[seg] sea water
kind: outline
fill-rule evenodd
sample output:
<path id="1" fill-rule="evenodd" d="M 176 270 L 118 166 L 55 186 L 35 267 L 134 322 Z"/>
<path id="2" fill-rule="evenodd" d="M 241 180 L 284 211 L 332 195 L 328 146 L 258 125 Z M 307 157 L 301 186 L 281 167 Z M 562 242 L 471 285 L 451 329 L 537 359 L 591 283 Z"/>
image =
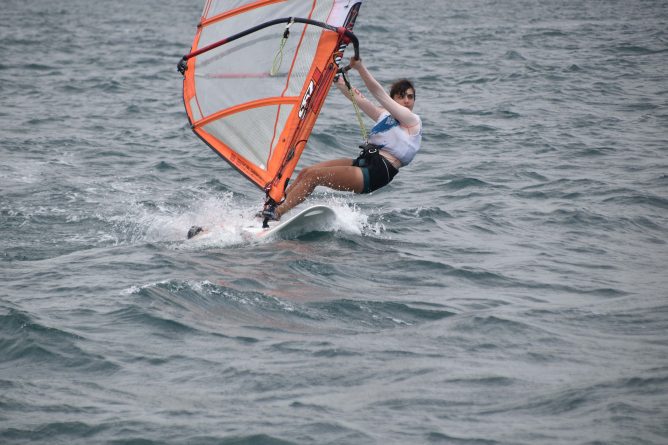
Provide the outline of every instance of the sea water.
<path id="1" fill-rule="evenodd" d="M 0 15 L 0 443 L 6 444 L 663 444 L 668 443 L 668 248 L 668 136 L 668 8 L 665 1 L 524 0 L 366 1 L 356 25 L 364 63 L 383 85 L 405 76 L 416 84 L 416 111 L 425 123 L 421 153 L 386 188 L 360 197 L 319 188 L 308 202 L 331 205 L 340 217 L 336 228 L 295 238 L 248 243 L 237 232 L 262 205 L 263 194 L 205 146 L 190 130 L 183 108 L 177 62 L 190 49 L 203 1 L 4 0 Z M 351 104 L 333 88 L 298 167 L 327 159 L 356 156 L 360 136 Z M 223 227 L 205 241 L 188 243 L 183 237 L 192 224 Z M 363 86 L 354 71 L 351 82 Z"/>

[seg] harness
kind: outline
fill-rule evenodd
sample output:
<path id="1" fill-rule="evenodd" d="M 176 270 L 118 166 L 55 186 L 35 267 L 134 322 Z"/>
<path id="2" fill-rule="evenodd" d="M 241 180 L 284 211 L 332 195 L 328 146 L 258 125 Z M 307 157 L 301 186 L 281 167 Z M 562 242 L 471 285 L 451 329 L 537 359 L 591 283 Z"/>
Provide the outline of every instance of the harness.
<path id="1" fill-rule="evenodd" d="M 361 150 L 358 158 L 365 159 L 369 159 L 375 156 L 380 156 L 379 150 L 383 147 L 380 145 L 369 143 L 365 143 L 359 146 Z"/>
<path id="2" fill-rule="evenodd" d="M 389 183 L 394 175 L 390 173 L 389 161 L 383 156 L 379 152 L 382 147 L 381 145 L 366 143 L 359 146 L 361 149 L 357 162 L 357 167 L 369 168 L 381 162 L 385 169 L 387 181 Z"/>

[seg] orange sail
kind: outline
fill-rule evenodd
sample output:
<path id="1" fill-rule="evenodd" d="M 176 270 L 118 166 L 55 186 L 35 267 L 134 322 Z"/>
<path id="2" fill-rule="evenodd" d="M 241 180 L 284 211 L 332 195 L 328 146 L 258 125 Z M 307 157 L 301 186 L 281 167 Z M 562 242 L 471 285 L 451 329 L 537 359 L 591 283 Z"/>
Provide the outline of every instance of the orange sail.
<path id="1" fill-rule="evenodd" d="M 283 198 L 285 187 L 299 160 L 337 71 L 346 46 L 352 41 L 358 51 L 357 40 L 351 31 L 363 0 L 354 1 L 344 0 L 207 0 L 190 53 L 182 59 L 178 69 L 184 74 L 183 95 L 186 111 L 194 132 L 217 153 L 259 187 L 265 190 L 269 198 L 279 203 Z"/>

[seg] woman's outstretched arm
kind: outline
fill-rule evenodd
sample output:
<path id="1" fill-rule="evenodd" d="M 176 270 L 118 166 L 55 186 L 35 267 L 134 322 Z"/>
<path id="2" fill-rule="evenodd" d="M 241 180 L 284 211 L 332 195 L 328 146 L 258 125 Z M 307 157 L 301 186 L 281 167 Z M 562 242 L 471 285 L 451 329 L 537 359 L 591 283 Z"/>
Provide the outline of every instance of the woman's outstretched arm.
<path id="1" fill-rule="evenodd" d="M 392 115 L 396 120 L 400 122 L 402 126 L 411 127 L 419 123 L 419 118 L 412 111 L 393 100 L 383 88 L 375 79 L 360 60 L 352 58 L 350 65 L 358 71 L 366 86 L 370 93 L 379 101 L 380 105 Z"/>

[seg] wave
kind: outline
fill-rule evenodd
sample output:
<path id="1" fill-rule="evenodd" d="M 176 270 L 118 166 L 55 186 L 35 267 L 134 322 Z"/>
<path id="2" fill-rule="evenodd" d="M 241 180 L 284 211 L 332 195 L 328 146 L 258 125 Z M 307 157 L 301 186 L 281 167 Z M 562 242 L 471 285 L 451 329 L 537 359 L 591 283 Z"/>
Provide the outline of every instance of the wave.
<path id="1" fill-rule="evenodd" d="M 54 370 L 76 370 L 91 373 L 110 373 L 118 369 L 117 365 L 96 354 L 89 353 L 78 344 L 86 344 L 86 339 L 77 334 L 51 327 L 25 312 L 11 308 L 1 308 L 3 313 L 0 313 L 0 330 L 2 341 L 0 341 L 0 357 L 2 362 L 6 364 L 12 363 L 12 373 L 19 375 L 25 374 L 47 376 Z"/>
<path id="2" fill-rule="evenodd" d="M 351 330 L 378 330 L 412 326 L 439 320 L 454 315 L 453 311 L 444 306 L 415 301 L 383 301 L 359 299 L 340 299 L 302 303 L 265 295 L 260 292 L 240 290 L 208 282 L 168 281 L 127 290 L 130 294 L 138 298 L 137 303 L 109 314 L 116 323 L 146 324 L 156 329 L 163 335 L 177 337 L 184 334 L 198 331 L 228 335 L 230 326 L 292 331 Z M 245 342 L 255 341 L 253 337 L 241 334 L 235 338 Z"/>

